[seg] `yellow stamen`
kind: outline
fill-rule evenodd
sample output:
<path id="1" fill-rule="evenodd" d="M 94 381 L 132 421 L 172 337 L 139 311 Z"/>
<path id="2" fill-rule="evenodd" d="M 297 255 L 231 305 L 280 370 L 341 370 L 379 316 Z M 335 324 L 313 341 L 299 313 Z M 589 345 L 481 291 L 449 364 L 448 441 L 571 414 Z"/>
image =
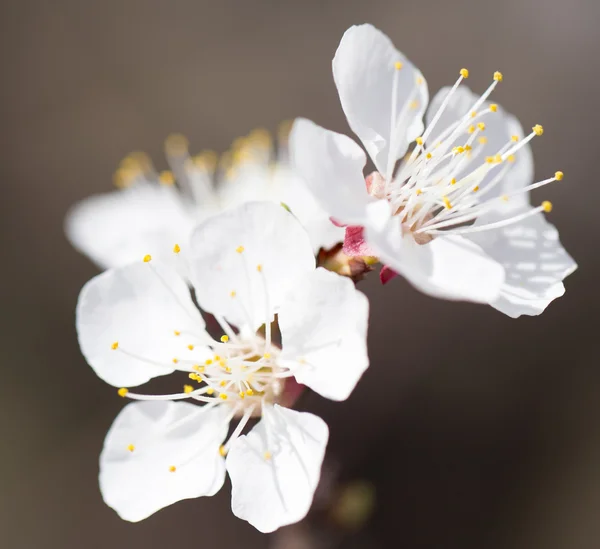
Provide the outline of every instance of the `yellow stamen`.
<path id="1" fill-rule="evenodd" d="M 493 76 L 493 79 L 498 82 L 501 82 L 503 79 L 503 75 L 501 72 L 497 71 L 496 71 Z"/>
<path id="2" fill-rule="evenodd" d="M 258 272 L 262 272 L 262 265 L 260 264 L 258 264 L 256 268 L 256 269 Z"/>
<path id="3" fill-rule="evenodd" d="M 462 68 L 460 71 L 460 75 L 465 79 L 467 79 L 469 76 L 469 72 L 466 68 Z"/>
<path id="4" fill-rule="evenodd" d="M 174 465 L 172 465 L 169 467 L 169 471 L 172 473 L 176 472 L 177 469 L 176 468 Z"/>
<path id="5" fill-rule="evenodd" d="M 480 138 L 479 136 L 478 142 L 483 145 L 487 144 L 488 140 L 486 136 L 481 136 Z"/>
<path id="6" fill-rule="evenodd" d="M 534 133 L 538 136 L 541 136 L 543 133 L 543 126 L 536 124 L 532 129 Z"/>
<path id="7" fill-rule="evenodd" d="M 219 454 L 223 457 L 225 457 L 227 453 L 227 451 L 224 445 L 221 445 L 219 448 Z"/>
<path id="8" fill-rule="evenodd" d="M 513 135 L 512 134 L 511 139 L 514 142 L 518 142 L 519 140 L 519 136 L 517 135 Z"/>
<path id="9" fill-rule="evenodd" d="M 552 203 L 549 201 L 545 201 L 543 202 L 542 203 L 542 207 L 544 212 L 548 213 L 552 211 L 553 207 Z"/>
<path id="10" fill-rule="evenodd" d="M 557 181 L 561 181 L 563 178 L 564 177 L 564 173 L 561 171 L 557 171 L 556 173 L 555 171 L 555 176 L 554 176 Z"/>
<path id="11" fill-rule="evenodd" d="M 418 145 L 421 146 L 423 143 L 423 141 L 422 137 L 417 137 L 415 140 Z"/>
<path id="12" fill-rule="evenodd" d="M 221 342 L 225 343 L 229 341 L 229 337 L 226 335 L 222 335 L 220 339 L 221 341 Z"/>
<path id="13" fill-rule="evenodd" d="M 181 334 L 181 332 L 179 331 L 174 331 L 174 335 L 176 336 L 180 336 Z"/>
<path id="14" fill-rule="evenodd" d="M 172 361 L 175 365 L 176 364 L 179 362 L 178 358 L 173 358 Z"/>
<path id="15" fill-rule="evenodd" d="M 498 105 L 496 104 L 491 104 L 489 107 L 492 112 L 497 112 L 498 108 Z"/>
<path id="16" fill-rule="evenodd" d="M 228 395 L 224 393 L 222 393 L 219 395 L 222 400 L 226 400 L 228 399 Z"/>
<path id="17" fill-rule="evenodd" d="M 268 451 L 265 451 L 263 455 L 264 459 L 267 461 L 268 461 L 272 458 L 272 454 Z"/>
<path id="18" fill-rule="evenodd" d="M 177 244 L 175 244 L 173 248 L 173 252 L 176 254 L 179 254 L 181 250 L 180 246 Z"/>
<path id="19" fill-rule="evenodd" d="M 146 263 L 150 262 L 152 260 L 152 256 L 149 254 L 148 254 L 144 256 L 143 261 Z"/>
<path id="20" fill-rule="evenodd" d="M 251 389 L 250 389 L 246 391 L 246 395 L 249 396 L 253 396 L 254 394 L 253 390 Z"/>
<path id="21" fill-rule="evenodd" d="M 233 289 L 230 293 L 230 297 L 234 298 L 236 295 L 236 291 L 234 290 Z"/>
<path id="22" fill-rule="evenodd" d="M 118 395 L 123 398 L 127 396 L 128 392 L 129 392 L 127 388 L 120 388 L 118 391 Z"/>
<path id="23" fill-rule="evenodd" d="M 192 386 L 190 385 L 184 385 L 183 390 L 185 394 L 189 394 L 194 390 Z"/>
<path id="24" fill-rule="evenodd" d="M 171 186 L 175 184 L 175 179 L 173 173 L 168 170 L 164 170 L 166 171 L 162 171 L 159 175 L 159 179 L 160 183 L 167 186 Z"/>
<path id="25" fill-rule="evenodd" d="M 245 248 L 243 248 L 245 247 L 240 245 L 236 248 L 236 252 L 241 254 L 242 253 L 243 253 Z"/>
<path id="26" fill-rule="evenodd" d="M 484 122 L 479 122 L 477 125 L 480 131 L 484 131 L 486 127 Z"/>
<path id="27" fill-rule="evenodd" d="M 470 134 L 474 133 L 475 129 L 475 127 L 476 126 L 472 125 L 468 128 L 468 133 Z"/>
<path id="28" fill-rule="evenodd" d="M 403 65 L 403 63 L 399 61 L 396 61 L 394 65 L 395 69 L 398 70 L 402 69 Z"/>
<path id="29" fill-rule="evenodd" d="M 450 201 L 447 196 L 444 196 L 442 199 L 446 208 L 449 209 L 453 208 L 452 207 L 452 205 Z"/>
<path id="30" fill-rule="evenodd" d="M 207 389 L 206 394 L 210 395 L 209 396 L 213 394 L 214 393 L 214 389 L 212 387 Z"/>
<path id="31" fill-rule="evenodd" d="M 129 444 L 127 447 L 127 449 L 129 452 L 133 452 L 135 450 L 135 446 L 133 444 Z"/>
<path id="32" fill-rule="evenodd" d="M 455 185 L 457 181 L 456 178 L 452 178 L 450 182 L 453 185 Z"/>
<path id="33" fill-rule="evenodd" d="M 193 350 L 194 349 L 194 345 L 190 344 L 186 347 L 190 350 Z"/>
<path id="34" fill-rule="evenodd" d="M 117 342 L 116 340 L 115 342 L 111 344 L 111 349 L 113 350 L 117 350 L 119 346 L 118 340 Z"/>

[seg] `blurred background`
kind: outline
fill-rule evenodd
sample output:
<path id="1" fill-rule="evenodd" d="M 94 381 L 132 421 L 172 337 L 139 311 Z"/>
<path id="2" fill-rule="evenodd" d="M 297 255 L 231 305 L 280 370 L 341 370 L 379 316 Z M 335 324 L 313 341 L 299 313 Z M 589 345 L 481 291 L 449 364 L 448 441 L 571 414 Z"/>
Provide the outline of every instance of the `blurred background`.
<path id="1" fill-rule="evenodd" d="M 596 0 L 430 0 L 426 2 L 355 0 L 286 2 L 282 0 L 105 0 L 101 2 L 13 0 L 0 5 L 0 122 L 1 226 L 0 385 L 0 547 L 8 549 L 145 548 L 218 546 L 222 548 L 376 548 L 597 549 L 600 544 L 600 373 L 597 351 L 599 197 L 595 171 L 599 97 L 600 3 Z M 562 242 L 581 267 L 566 282 L 567 292 L 540 317 L 513 320 L 488 307 L 429 299 L 398 278 L 384 289 L 374 275 L 359 286 L 372 300 L 370 339 L 371 367 L 348 402 L 333 403 L 311 394 L 302 399 L 302 408 L 321 415 L 332 428 L 323 488 L 311 515 L 302 523 L 266 537 L 230 514 L 228 485 L 214 498 L 181 502 L 136 525 L 123 522 L 102 502 L 97 486 L 97 460 L 106 431 L 124 402 L 96 376 L 80 356 L 74 330 L 74 310 L 79 289 L 98 270 L 70 247 L 63 234 L 63 217 L 71 204 L 91 194 L 110 190 L 112 174 L 120 159 L 131 150 L 146 150 L 163 169 L 163 140 L 172 131 L 187 134 L 193 149 L 225 150 L 234 138 L 260 125 L 275 130 L 281 120 L 303 115 L 333 130 L 348 132 L 331 75 L 330 62 L 345 28 L 365 21 L 379 26 L 426 75 L 432 95 L 440 86 L 453 83 L 461 66 L 470 68 L 470 87 L 483 92 L 494 70 L 502 70 L 506 78 L 493 97 L 529 127 L 542 122 L 546 133 L 533 144 L 538 178 L 563 170 L 566 178 L 534 196 L 556 204 L 548 218 L 560 228 Z"/>

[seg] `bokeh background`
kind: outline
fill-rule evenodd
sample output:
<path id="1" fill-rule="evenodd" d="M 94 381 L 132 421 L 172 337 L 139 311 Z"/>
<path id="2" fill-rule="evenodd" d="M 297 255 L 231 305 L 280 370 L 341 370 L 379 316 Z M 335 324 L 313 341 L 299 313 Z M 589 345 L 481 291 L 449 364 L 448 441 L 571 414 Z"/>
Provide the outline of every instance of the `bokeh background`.
<path id="1" fill-rule="evenodd" d="M 10 549 L 217 547 L 224 548 L 376 548 L 597 549 L 600 545 L 600 372 L 598 365 L 598 248 L 600 188 L 597 179 L 600 2 L 596 0 L 462 0 L 396 1 L 172 0 L 53 0 L 10 0 L 0 5 L 1 262 L 0 307 L 0 547 Z M 560 168 L 567 177 L 535 197 L 555 202 L 550 218 L 581 268 L 567 280 L 567 293 L 540 317 L 511 320 L 489 307 L 435 300 L 419 294 L 399 278 L 383 289 L 375 276 L 359 286 L 372 300 L 370 339 L 371 368 L 349 401 L 337 404 L 309 394 L 301 407 L 323 416 L 331 427 L 324 499 L 304 523 L 265 537 L 230 514 L 228 487 L 215 498 L 178 503 L 140 524 L 126 524 L 102 503 L 97 487 L 97 460 L 105 432 L 124 402 L 84 364 L 74 333 L 74 309 L 79 289 L 98 270 L 69 246 L 63 235 L 64 212 L 77 200 L 111 188 L 111 175 L 119 160 L 131 150 L 145 149 L 163 168 L 162 140 L 174 130 L 188 135 L 193 148 L 225 150 L 235 137 L 261 125 L 274 130 L 281 120 L 303 115 L 339 132 L 347 129 L 330 72 L 330 61 L 345 28 L 368 20 L 379 27 L 423 70 L 432 92 L 454 81 L 461 66 L 471 69 L 470 87 L 483 92 L 494 70 L 502 70 L 506 78 L 493 97 L 528 126 L 542 122 L 546 134 L 534 142 L 537 175 L 542 178 Z M 362 511 L 351 521 L 347 494 L 364 494 Z"/>

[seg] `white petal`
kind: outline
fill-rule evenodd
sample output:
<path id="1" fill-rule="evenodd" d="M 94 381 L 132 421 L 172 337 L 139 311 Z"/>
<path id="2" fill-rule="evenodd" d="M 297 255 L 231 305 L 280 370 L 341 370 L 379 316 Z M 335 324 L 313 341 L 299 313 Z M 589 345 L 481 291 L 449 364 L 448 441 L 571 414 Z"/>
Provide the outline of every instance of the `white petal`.
<path id="1" fill-rule="evenodd" d="M 487 144 L 481 145 L 476 141 L 473 150 L 482 165 L 487 156 L 494 156 L 509 142 L 511 146 L 516 144 L 511 141 L 512 136 L 516 136 L 521 140 L 524 136 L 524 132 L 517 118 L 503 110 L 500 105 L 496 111 L 478 117 L 476 121 L 485 123 L 485 129 L 480 135 L 487 137 Z M 509 164 L 510 168 L 502 182 L 485 195 L 486 200 L 521 188 L 533 182 L 533 158 L 530 145 L 524 145 L 515 155 L 515 161 Z M 473 93 L 465 86 L 461 85 L 454 93 L 428 140 L 429 143 L 435 143 L 438 135 L 449 126 L 471 111 L 473 106 L 479 97 Z M 440 90 L 433 99 L 427 113 L 426 120 L 428 124 L 435 115 L 451 88 L 445 87 Z M 488 173 L 479 185 L 481 190 L 494 179 L 505 164 L 500 164 Z M 466 132 L 457 136 L 451 147 L 464 145 L 469 136 Z M 521 194 L 511 199 L 511 204 L 517 203 L 521 205 L 527 203 L 527 194 Z M 474 169 L 477 164 L 471 164 L 455 176 L 458 180 Z M 489 108 L 490 102 L 486 101 L 479 111 Z"/>
<path id="2" fill-rule="evenodd" d="M 76 324 L 80 347 L 87 361 L 104 381 L 118 387 L 129 387 L 142 384 L 154 377 L 171 373 L 175 369 L 174 358 L 191 363 L 207 358 L 208 350 L 200 345 L 206 336 L 202 317 L 192 301 L 186 282 L 169 267 L 141 262 L 104 272 L 90 280 L 83 288 L 79 296 L 76 315 Z M 190 344 L 198 345 L 191 352 L 186 346 Z M 114 342 L 118 342 L 118 349 L 111 349 Z M 175 335 L 175 331 L 182 332 L 179 337 Z"/>
<path id="3" fill-rule="evenodd" d="M 563 295 L 565 290 L 562 281 L 576 269 L 577 265 L 560 243 L 558 232 L 546 219 L 544 214 L 540 213 L 514 224 L 501 228 L 473 234 L 467 237 L 482 247 L 487 254 L 502 264 L 506 272 L 506 278 L 499 297 L 490 304 L 513 319 L 522 315 L 540 315 L 552 300 Z M 477 220 L 476 225 L 482 225 L 502 219 L 506 216 L 498 209 L 483 216 Z M 511 215 L 521 212 L 511 210 Z"/>
<path id="4" fill-rule="evenodd" d="M 363 171 L 366 161 L 366 155 L 359 145 L 348 137 L 325 129 L 306 119 L 296 119 L 290 135 L 290 152 L 292 159 L 292 166 L 303 179 L 310 190 L 326 212 L 338 221 L 345 224 L 361 224 L 365 217 L 365 208 L 372 198 L 368 195 Z"/>
<path id="5" fill-rule="evenodd" d="M 65 228 L 67 236 L 75 248 L 88 256 L 96 263 L 103 268 L 122 266 L 142 258 L 147 254 L 176 268 L 180 267 L 177 257 L 172 251 L 174 244 L 178 243 L 182 248 L 186 245 L 194 225 L 194 219 L 191 210 L 182 202 L 182 198 L 175 189 L 162 185 L 147 183 L 139 183 L 132 187 L 124 190 L 90 197 L 75 205 L 66 217 Z"/>
<path id="6" fill-rule="evenodd" d="M 232 483 L 232 510 L 237 517 L 246 520 L 261 532 L 271 532 L 282 526 L 297 522 L 306 516 L 310 508 L 315 490 L 319 481 L 322 463 L 328 438 L 328 428 L 323 420 L 313 414 L 294 411 L 276 405 L 264 410 L 262 419 L 248 435 L 239 437 L 232 446 L 228 454 L 226 464 Z"/>
<path id="7" fill-rule="evenodd" d="M 428 102 L 427 85 L 420 71 L 397 50 L 387 36 L 370 24 L 350 27 L 345 33 L 333 59 L 333 74 L 343 108 L 351 128 L 362 141 L 378 169 L 384 175 L 387 170 L 388 157 L 393 139 L 392 159 L 396 160 L 404 155 L 409 145 L 423 130 L 422 118 Z M 392 128 L 392 102 L 396 107 L 396 128 Z M 394 78 L 398 79 L 395 97 L 392 90 Z M 395 68 L 396 61 L 403 63 L 400 70 Z M 412 101 L 416 102 L 412 109 L 410 105 Z M 401 112 L 406 114 L 400 119 Z"/>
<path id="8" fill-rule="evenodd" d="M 425 293 L 440 298 L 488 303 L 497 298 L 504 279 L 504 270 L 498 262 L 486 255 L 478 245 L 460 236 L 439 236 L 426 244 L 418 245 L 410 234 L 402 234 L 398 218 L 392 216 L 384 223 L 379 222 L 379 226 L 371 225 L 366 227 L 365 236 L 366 240 L 383 263 L 402 275 L 416 287 Z"/>
<path id="9" fill-rule="evenodd" d="M 166 401 L 134 402 L 126 406 L 117 417 L 106 437 L 100 459 L 100 488 L 105 502 L 125 520 L 136 522 L 144 519 L 163 508 L 181 500 L 203 496 L 212 496 L 221 488 L 225 477 L 225 463 L 218 450 L 228 432 L 227 409 L 221 406 L 207 410 L 189 403 L 177 403 Z"/>
<path id="10" fill-rule="evenodd" d="M 282 307 L 278 318 L 282 336 L 282 352 L 281 359 L 293 369 L 296 379 L 327 398 L 341 400 L 347 399 L 369 364 L 367 351 L 368 301 L 364 294 L 356 290 L 354 284 L 349 279 L 320 268 L 300 282 L 289 295 Z"/>
<path id="11" fill-rule="evenodd" d="M 330 219 L 330 214 L 323 209 L 307 186 L 306 182 L 288 166 L 284 164 L 278 164 L 273 176 L 274 180 L 273 184 L 277 190 L 277 197 L 278 201 L 288 206 L 293 215 L 297 218 L 308 233 L 315 254 L 320 248 L 329 249 L 344 240 L 345 228 L 336 226 Z"/>
<path id="12" fill-rule="evenodd" d="M 267 202 L 251 202 L 213 217 L 197 227 L 192 236 L 192 277 L 198 302 L 205 311 L 222 315 L 230 322 L 239 327 L 246 324 L 254 331 L 277 312 L 285 295 L 296 281 L 314 270 L 315 260 L 307 233 L 296 219 L 284 207 Z"/>

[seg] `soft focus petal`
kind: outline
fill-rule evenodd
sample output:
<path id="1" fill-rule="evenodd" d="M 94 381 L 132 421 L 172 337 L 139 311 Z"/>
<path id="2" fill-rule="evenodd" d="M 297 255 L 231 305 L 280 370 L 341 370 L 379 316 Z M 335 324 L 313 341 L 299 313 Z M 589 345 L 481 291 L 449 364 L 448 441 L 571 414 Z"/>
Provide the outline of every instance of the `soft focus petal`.
<path id="1" fill-rule="evenodd" d="M 502 264 L 506 272 L 506 279 L 498 298 L 490 304 L 513 319 L 522 315 L 538 315 L 544 311 L 551 301 L 563 295 L 565 290 L 562 281 L 576 269 L 577 265 L 560 243 L 558 232 L 545 218 L 544 214 L 540 213 L 513 224 L 502 228 L 469 235 L 468 238 L 482 247 L 487 254 Z M 475 225 L 483 225 L 503 219 L 505 215 L 500 209 L 485 215 L 478 219 Z M 511 211 L 511 215 L 520 212 Z"/>
<path id="2" fill-rule="evenodd" d="M 104 381 L 118 387 L 130 387 L 144 383 L 154 377 L 171 373 L 176 367 L 172 359 L 179 359 L 179 366 L 206 358 L 208 351 L 200 345 L 205 337 L 204 322 L 199 312 L 192 302 L 186 282 L 169 267 L 141 262 L 104 272 L 90 280 L 83 288 L 79 296 L 76 314 L 76 324 L 80 347 L 87 361 Z M 190 344 L 197 345 L 192 352 L 186 346 Z M 118 348 L 111 347 L 118 342 Z"/>
<path id="3" fill-rule="evenodd" d="M 261 532 L 271 532 L 282 526 L 297 522 L 306 516 L 311 506 L 313 495 L 318 483 L 328 437 L 328 428 L 323 420 L 313 414 L 294 411 L 276 405 L 265 410 L 262 420 L 247 435 L 239 437 L 233 444 L 228 454 L 226 464 L 232 483 L 232 510 L 237 517 L 246 520 Z"/>
<path id="4" fill-rule="evenodd" d="M 367 351 L 368 301 L 364 294 L 356 290 L 352 280 L 319 268 L 295 287 L 282 307 L 278 318 L 282 336 L 282 361 L 288 364 L 298 381 L 326 397 L 335 400 L 343 400 L 348 397 L 369 364 Z"/>
<path id="5" fill-rule="evenodd" d="M 65 226 L 67 236 L 75 248 L 89 257 L 102 268 L 122 266 L 150 254 L 156 259 L 179 269 L 177 258 L 172 252 L 173 246 L 177 243 L 182 247 L 186 245 L 195 222 L 192 211 L 186 207 L 175 189 L 162 185 L 147 183 L 139 183 L 132 187 L 124 190 L 89 197 L 74 206 L 67 216 Z"/>
<path id="6" fill-rule="evenodd" d="M 191 498 L 214 495 L 222 486 L 225 476 L 225 463 L 219 452 L 219 447 L 228 433 L 227 409 L 220 407 L 205 410 L 201 407 L 188 403 L 177 403 L 166 401 L 129 403 L 120 413 L 107 434 L 100 458 L 100 488 L 105 502 L 125 520 L 136 522 L 144 519 L 161 509 L 178 501 Z"/>
<path id="7" fill-rule="evenodd" d="M 350 27 L 345 33 L 333 59 L 333 74 L 343 108 L 351 128 L 361 140 L 379 171 L 385 174 L 388 170 L 388 156 L 391 150 L 392 161 L 403 157 L 410 143 L 423 132 L 422 118 L 428 102 L 427 84 L 419 70 L 401 53 L 396 49 L 388 37 L 370 24 Z M 392 128 L 392 105 L 395 105 L 396 121 Z M 396 92 L 393 96 L 393 82 L 397 78 Z M 403 63 L 400 71 L 394 67 L 397 62 Z"/>
<path id="8" fill-rule="evenodd" d="M 367 204 L 372 200 L 367 191 L 363 171 L 366 161 L 365 153 L 358 144 L 348 137 L 325 129 L 306 119 L 297 119 L 290 134 L 290 152 L 294 169 L 305 181 L 307 186 L 325 211 L 342 224 L 361 224 L 365 218 Z"/>
<path id="9" fill-rule="evenodd" d="M 526 145 L 514 154 L 514 162 L 506 162 L 496 165 L 485 177 L 479 185 L 479 195 L 485 194 L 486 199 L 497 197 L 528 185 L 533 182 L 533 158 L 530 146 Z M 497 112 L 490 112 L 477 118 L 477 122 L 484 122 L 485 130 L 479 134 L 488 140 L 484 145 L 475 140 L 472 153 L 477 155 L 478 163 L 484 163 L 486 157 L 495 155 L 507 144 L 513 145 L 512 136 L 517 136 L 520 141 L 525 135 L 518 120 L 498 106 Z M 447 106 L 428 139 L 428 143 L 435 143 L 438 136 L 452 124 L 470 112 L 479 97 L 471 92 L 467 87 L 461 85 L 452 95 Z M 426 116 L 427 125 L 432 120 L 451 88 L 445 87 L 440 90 L 432 100 Z M 484 190 L 498 175 L 504 168 L 508 168 L 500 183 L 488 192 Z M 464 145 L 469 135 L 461 132 L 452 143 L 451 147 Z M 511 199 L 511 204 L 525 205 L 529 197 L 523 193 Z M 473 170 L 474 165 L 469 163 L 455 178 L 460 179 Z M 489 108 L 491 102 L 487 101 L 479 108 L 480 112 Z"/>
<path id="10" fill-rule="evenodd" d="M 459 236 L 439 236 L 426 244 L 418 245 L 410 233 L 403 234 L 397 217 L 392 217 L 377 226 L 373 225 L 366 227 L 365 238 L 383 264 L 402 275 L 417 288 L 429 295 L 447 299 L 488 303 L 497 298 L 504 279 L 504 270 L 499 263 L 485 254 L 479 246 L 468 240 Z"/>
<path id="11" fill-rule="evenodd" d="M 296 218 L 282 206 L 267 202 L 251 202 L 213 217 L 197 227 L 192 236 L 192 277 L 198 302 L 205 311 L 221 315 L 238 327 L 246 324 L 253 330 L 273 318 L 288 291 L 296 282 L 314 269 L 315 261 L 308 235 Z"/>
<path id="12" fill-rule="evenodd" d="M 305 181 L 288 166 L 284 164 L 278 164 L 273 175 L 275 186 L 277 190 L 277 197 L 281 203 L 285 204 L 308 232 L 313 249 L 316 254 L 320 248 L 329 249 L 333 247 L 344 239 L 344 229 L 336 226 L 330 219 L 330 214 L 322 208 L 308 187 Z"/>

